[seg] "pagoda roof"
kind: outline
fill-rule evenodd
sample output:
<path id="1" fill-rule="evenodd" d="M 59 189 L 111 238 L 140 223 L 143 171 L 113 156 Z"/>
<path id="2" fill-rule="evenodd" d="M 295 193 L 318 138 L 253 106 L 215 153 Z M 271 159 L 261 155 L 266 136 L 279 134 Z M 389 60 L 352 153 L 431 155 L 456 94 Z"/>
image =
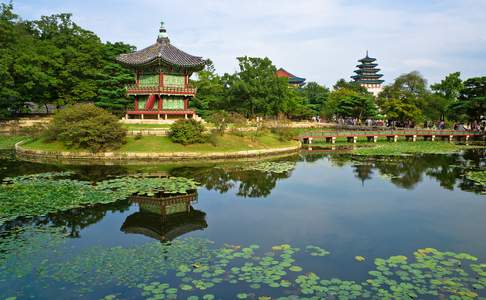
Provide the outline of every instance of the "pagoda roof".
<path id="1" fill-rule="evenodd" d="M 122 54 L 117 57 L 117 61 L 129 67 L 135 67 L 147 65 L 159 61 L 167 64 L 185 68 L 189 68 L 197 70 L 202 70 L 207 62 L 200 57 L 191 55 L 179 49 L 171 44 L 162 23 L 159 36 L 157 39 L 156 43 L 141 50 L 126 54 Z"/>
<path id="2" fill-rule="evenodd" d="M 357 61 L 361 62 L 366 63 L 377 61 L 376 60 L 376 58 L 369 57 L 368 51 L 366 51 L 366 56 L 363 58 Z"/>
<path id="3" fill-rule="evenodd" d="M 376 68 L 372 68 L 368 69 L 360 69 L 353 71 L 358 74 L 362 74 L 371 73 L 371 74 L 376 73 L 382 69 Z"/>
<path id="4" fill-rule="evenodd" d="M 276 73 L 277 77 L 287 77 L 289 81 L 289 83 L 301 84 L 301 83 L 305 82 L 306 78 L 298 77 L 289 72 L 282 68 L 280 68 Z"/>
<path id="5" fill-rule="evenodd" d="M 362 68 L 366 69 L 366 68 L 370 69 L 374 68 L 378 66 L 378 64 L 374 63 L 368 63 L 366 64 L 362 64 L 356 65 L 356 67 L 362 69 Z"/>
<path id="6" fill-rule="evenodd" d="M 355 79 L 356 82 L 360 84 L 382 84 L 384 81 L 385 80 L 371 79 Z"/>

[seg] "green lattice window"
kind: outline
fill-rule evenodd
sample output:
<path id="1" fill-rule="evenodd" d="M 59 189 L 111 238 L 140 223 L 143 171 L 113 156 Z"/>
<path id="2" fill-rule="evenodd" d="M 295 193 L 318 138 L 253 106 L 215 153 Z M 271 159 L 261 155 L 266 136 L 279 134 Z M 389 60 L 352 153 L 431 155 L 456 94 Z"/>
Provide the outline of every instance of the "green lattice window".
<path id="1" fill-rule="evenodd" d="M 169 98 L 164 98 L 163 101 L 163 109 L 172 110 L 183 110 L 184 108 L 184 100 L 179 98 L 173 97 Z"/>
<path id="2" fill-rule="evenodd" d="M 146 96 L 138 96 L 138 110 L 143 110 L 145 107 L 147 100 L 148 97 Z"/>
<path id="3" fill-rule="evenodd" d="M 168 214 L 172 214 L 176 213 L 185 212 L 187 211 L 187 204 L 183 202 L 184 203 L 179 203 L 171 205 L 166 206 L 166 213 Z"/>
<path id="4" fill-rule="evenodd" d="M 158 86 L 159 84 L 159 75 L 157 74 L 144 74 L 140 76 L 140 86 L 144 87 L 151 86 Z"/>
<path id="5" fill-rule="evenodd" d="M 164 74 L 164 85 L 167 86 L 171 86 L 184 87 L 185 83 L 185 76 L 181 75 L 170 75 Z"/>

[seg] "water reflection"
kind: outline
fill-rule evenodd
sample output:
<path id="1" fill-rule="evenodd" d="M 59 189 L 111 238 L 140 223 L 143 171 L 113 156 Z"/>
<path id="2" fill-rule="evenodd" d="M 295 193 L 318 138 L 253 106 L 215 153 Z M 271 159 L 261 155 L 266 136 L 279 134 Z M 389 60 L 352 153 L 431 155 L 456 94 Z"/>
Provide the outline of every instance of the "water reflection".
<path id="1" fill-rule="evenodd" d="M 155 197 L 134 196 L 130 198 L 130 202 L 138 205 L 139 211 L 127 217 L 122 225 L 120 230 L 125 233 L 132 234 L 140 234 L 163 242 L 170 241 L 187 233 L 198 230 L 202 230 L 209 227 L 205 219 L 206 214 L 199 210 L 194 209 L 192 205 L 197 201 L 197 191 L 186 195 L 167 196 L 159 195 Z"/>
<path id="2" fill-rule="evenodd" d="M 225 193 L 234 188 L 238 189 L 236 195 L 242 197 L 256 198 L 261 197 L 263 198 L 269 196 L 279 180 L 287 179 L 291 176 L 291 172 L 279 173 L 255 171 L 253 170 L 245 170 L 238 167 L 194 168 L 187 167 L 172 170 L 171 175 L 176 176 L 189 177 L 193 178 L 207 189 L 217 191 L 221 193 Z"/>

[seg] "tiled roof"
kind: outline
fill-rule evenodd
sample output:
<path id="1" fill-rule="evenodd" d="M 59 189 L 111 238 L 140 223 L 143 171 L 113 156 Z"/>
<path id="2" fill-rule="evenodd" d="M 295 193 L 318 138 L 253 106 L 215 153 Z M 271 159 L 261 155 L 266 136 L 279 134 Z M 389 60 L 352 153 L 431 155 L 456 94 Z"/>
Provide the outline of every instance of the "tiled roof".
<path id="1" fill-rule="evenodd" d="M 173 65 L 189 68 L 193 68 L 202 69 L 206 62 L 201 57 L 190 55 L 170 44 L 170 40 L 167 38 L 159 38 L 156 43 L 144 49 L 127 54 L 122 54 L 117 57 L 118 61 L 128 66 L 136 66 L 145 65 L 159 59 L 163 62 Z"/>

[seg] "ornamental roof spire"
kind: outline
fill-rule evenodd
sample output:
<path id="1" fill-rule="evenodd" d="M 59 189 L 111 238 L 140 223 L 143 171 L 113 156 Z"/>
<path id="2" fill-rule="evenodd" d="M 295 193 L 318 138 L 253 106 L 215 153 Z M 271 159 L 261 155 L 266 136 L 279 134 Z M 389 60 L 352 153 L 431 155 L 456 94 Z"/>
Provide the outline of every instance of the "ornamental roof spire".
<path id="1" fill-rule="evenodd" d="M 162 20 L 160 23 L 160 27 L 157 41 L 159 42 L 163 40 L 168 39 L 168 37 L 167 32 L 165 28 L 165 24 Z"/>

